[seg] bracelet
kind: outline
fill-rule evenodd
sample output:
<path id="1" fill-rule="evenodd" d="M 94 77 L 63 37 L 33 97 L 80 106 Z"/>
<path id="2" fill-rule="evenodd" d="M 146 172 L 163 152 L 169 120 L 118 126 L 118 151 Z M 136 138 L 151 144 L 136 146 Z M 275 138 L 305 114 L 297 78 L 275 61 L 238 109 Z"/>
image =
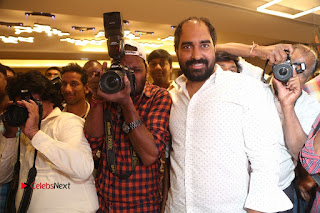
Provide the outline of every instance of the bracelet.
<path id="1" fill-rule="evenodd" d="M 91 103 L 92 107 L 94 107 L 98 104 L 102 104 L 105 102 L 103 100 L 95 99 L 92 95 Z"/>
<path id="2" fill-rule="evenodd" d="M 251 48 L 250 51 L 250 57 L 255 57 L 252 55 L 254 48 L 255 48 L 260 45 L 256 44 L 258 43 L 254 43 L 254 40 Z"/>

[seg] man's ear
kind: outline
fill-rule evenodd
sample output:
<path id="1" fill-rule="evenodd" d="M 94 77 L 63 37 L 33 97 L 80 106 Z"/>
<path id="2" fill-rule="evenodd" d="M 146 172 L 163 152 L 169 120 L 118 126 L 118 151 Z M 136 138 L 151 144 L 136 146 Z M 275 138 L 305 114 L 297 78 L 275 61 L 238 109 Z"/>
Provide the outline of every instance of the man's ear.
<path id="1" fill-rule="evenodd" d="M 88 82 L 84 87 L 85 94 L 88 94 L 89 93 L 89 89 Z"/>

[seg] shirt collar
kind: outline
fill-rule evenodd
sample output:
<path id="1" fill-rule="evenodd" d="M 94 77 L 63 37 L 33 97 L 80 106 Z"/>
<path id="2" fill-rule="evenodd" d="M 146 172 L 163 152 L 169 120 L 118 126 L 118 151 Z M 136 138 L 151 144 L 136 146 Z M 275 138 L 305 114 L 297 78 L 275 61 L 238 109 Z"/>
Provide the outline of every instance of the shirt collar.
<path id="1" fill-rule="evenodd" d="M 60 109 L 57 107 L 55 107 L 51 113 L 44 119 L 42 120 L 42 124 L 43 123 L 50 119 L 58 116 L 62 113 Z"/>

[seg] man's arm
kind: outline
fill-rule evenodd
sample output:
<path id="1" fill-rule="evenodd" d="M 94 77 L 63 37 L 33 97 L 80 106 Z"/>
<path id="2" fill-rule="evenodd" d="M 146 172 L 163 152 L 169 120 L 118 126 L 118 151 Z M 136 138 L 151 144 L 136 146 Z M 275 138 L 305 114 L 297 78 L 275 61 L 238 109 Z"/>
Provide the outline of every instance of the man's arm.
<path id="1" fill-rule="evenodd" d="M 319 131 L 318 129 L 318 133 L 315 133 L 314 130 L 318 124 L 320 117 L 320 113 L 313 124 L 313 129 L 310 133 L 304 147 L 303 148 L 300 153 L 300 160 L 302 165 L 306 170 L 309 174 L 315 174 L 320 173 L 320 166 L 319 168 L 320 162 L 320 136 Z M 313 140 L 311 139 L 313 135 L 314 135 L 317 134 Z"/>
<path id="2" fill-rule="evenodd" d="M 227 43 L 223 44 L 217 44 L 216 47 L 216 51 L 224 51 L 237 56 L 246 57 L 258 57 L 263 60 L 265 60 L 269 59 L 269 63 L 272 64 L 277 64 L 282 62 L 286 60 L 287 56 L 286 52 L 283 50 L 287 50 L 291 53 L 293 52 L 293 48 L 291 44 L 279 44 L 267 46 L 258 46 L 260 45 L 255 46 L 238 43 Z"/>
<path id="3" fill-rule="evenodd" d="M 129 132 L 129 136 L 132 146 L 139 156 L 143 164 L 147 166 L 153 164 L 160 156 L 158 145 L 159 145 L 159 140 L 164 141 L 168 136 L 161 139 L 162 134 L 153 135 L 149 129 L 147 129 L 146 124 L 142 124 Z M 119 104 L 121 108 L 124 117 L 127 124 L 137 120 L 141 119 L 137 112 L 130 96 L 130 83 L 127 77 L 125 75 L 124 80 L 126 88 L 115 94 L 105 94 L 99 88 L 96 94 L 109 102 L 114 102 Z M 150 110 L 150 111 L 154 113 L 155 117 L 150 116 L 151 120 L 154 119 L 158 116 L 161 118 L 154 121 L 164 123 L 163 119 L 167 120 L 166 121 L 166 125 L 168 125 L 168 119 L 170 110 L 171 102 L 171 98 L 168 94 L 161 97 L 157 97 L 157 99 Z M 165 142 L 162 146 L 161 150 L 164 150 Z M 162 115 L 164 115 L 168 118 L 163 118 Z M 161 110 L 164 110 L 164 112 L 160 113 Z M 162 105 L 160 102 L 166 103 Z M 147 122 L 153 122 L 152 120 Z M 159 103 L 156 102 L 159 101 Z M 169 135 L 169 133 L 166 134 Z"/>
<path id="4" fill-rule="evenodd" d="M 307 138 L 307 136 L 303 129 L 294 109 L 297 100 L 301 94 L 302 90 L 300 80 L 295 71 L 294 71 L 293 77 L 289 79 L 286 85 L 276 79 L 273 79 L 274 85 L 276 89 L 278 94 L 277 96 L 280 102 L 281 108 L 284 116 L 283 127 L 283 131 L 286 145 L 290 152 L 293 157 L 298 161 L 298 156 Z"/>
<path id="5" fill-rule="evenodd" d="M 292 156 L 296 159 L 298 159 L 298 155 L 305 141 L 307 136 L 304 131 L 294 109 L 295 102 L 299 98 L 302 89 L 300 85 L 299 79 L 294 70 L 294 77 L 291 78 L 286 85 L 277 80 L 273 78 L 274 85 L 276 88 L 278 98 L 280 102 L 284 117 L 283 129 L 286 145 L 290 152 Z M 293 52 L 293 48 L 291 44 L 280 44 L 268 46 L 257 46 L 252 49 L 252 45 L 241 44 L 237 43 L 228 43 L 226 44 L 217 45 L 217 50 L 225 51 L 238 56 L 247 57 L 258 57 L 264 60 L 269 59 L 269 64 L 278 64 L 284 62 L 287 58 L 287 53 L 283 50 L 289 50 L 290 54 Z M 244 66 L 243 69 L 247 69 Z"/>
<path id="6" fill-rule="evenodd" d="M 250 162 L 251 171 L 250 174 L 250 181 L 247 199 L 246 200 L 245 207 L 252 210 L 267 212 L 274 212 L 283 211 L 292 208 L 292 203 L 284 193 L 278 186 L 279 176 L 279 167 L 280 151 L 278 141 L 278 139 L 282 131 L 279 117 L 272 99 L 269 99 L 266 92 L 260 83 L 252 80 L 246 82 L 253 87 L 247 92 L 250 96 L 244 98 L 244 100 L 247 104 L 248 110 L 244 113 L 243 122 L 244 122 L 243 131 L 245 141 L 246 153 Z"/>

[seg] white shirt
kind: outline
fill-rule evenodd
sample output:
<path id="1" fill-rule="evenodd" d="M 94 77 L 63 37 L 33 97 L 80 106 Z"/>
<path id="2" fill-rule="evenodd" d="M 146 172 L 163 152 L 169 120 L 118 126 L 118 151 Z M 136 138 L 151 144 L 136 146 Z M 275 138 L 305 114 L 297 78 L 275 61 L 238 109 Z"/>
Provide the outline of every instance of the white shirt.
<path id="1" fill-rule="evenodd" d="M 20 158 L 21 166 L 19 183 L 26 183 L 28 172 L 33 165 L 34 149 L 38 150 L 36 161 L 37 175 L 35 181 L 34 188 L 39 184 L 55 184 L 53 183 L 65 184 L 66 188 L 62 189 L 57 188 L 53 189 L 34 189 L 28 212 L 36 213 L 49 212 L 95 212 L 98 208 L 98 200 L 93 178 L 91 174 L 93 170 L 93 161 L 90 147 L 84 135 L 83 130 L 84 122 L 82 118 L 70 113 L 61 112 L 59 108 L 55 108 L 41 123 L 41 130 L 33 137 L 31 141 L 23 134 L 21 136 L 21 143 Z M 23 194 L 23 190 L 19 185 L 16 200 L 16 209 L 18 209 Z M 14 142 L 15 139 L 5 139 L 5 142 Z M 10 152 L 18 152 L 15 148 Z M 6 172 L 1 168 L 1 172 Z"/>
<path id="2" fill-rule="evenodd" d="M 320 112 L 320 105 L 317 100 L 308 95 L 304 90 L 301 95 L 297 100 L 294 107 L 295 112 L 300 123 L 305 133 L 308 135 L 314 122 L 316 118 Z M 287 188 L 295 178 L 294 170 L 297 162 L 292 157 L 290 153 L 285 144 L 284 136 L 282 131 L 281 131 L 277 141 L 279 142 L 281 155 L 280 156 L 280 172 L 279 187 L 283 190 Z M 280 103 L 278 99 L 274 94 L 273 89 L 271 84 L 265 84 L 261 82 L 267 93 L 269 102 L 275 105 L 277 109 L 282 125 L 284 125 L 284 118 Z M 260 80 L 262 72 L 262 69 L 251 64 L 242 59 L 239 62 L 243 69 L 243 73 L 251 76 Z M 271 76 L 265 75 L 265 78 L 269 78 Z"/>
<path id="3" fill-rule="evenodd" d="M 277 132 L 281 126 L 274 105 L 267 104 L 265 92 L 259 82 L 252 78 L 237 73 L 225 72 L 217 65 L 215 73 L 207 80 L 197 93 L 190 99 L 186 88 L 186 79 L 184 75 L 180 76 L 176 81 L 179 87 L 170 91 L 173 101 L 169 125 L 172 136 L 171 166 L 170 177 L 171 185 L 166 206 L 166 212 L 178 213 L 183 212 L 200 212 L 235 213 L 246 212 L 245 208 L 266 212 L 282 211 L 292 208 L 292 203 L 277 185 L 278 181 L 279 165 L 278 161 L 279 151 L 276 141 Z"/>
<path id="4" fill-rule="evenodd" d="M 0 120 L 0 166 L 1 170 L 0 175 L 0 185 L 3 184 L 10 182 L 12 179 L 13 172 L 14 166 L 16 159 L 17 152 L 11 151 L 14 150 L 16 146 L 17 148 L 17 143 L 15 143 L 15 141 L 6 142 L 4 136 L 2 135 L 4 131 L 4 126 L 2 120 Z M 1 172 L 3 171 L 9 171 L 7 172 Z"/>

